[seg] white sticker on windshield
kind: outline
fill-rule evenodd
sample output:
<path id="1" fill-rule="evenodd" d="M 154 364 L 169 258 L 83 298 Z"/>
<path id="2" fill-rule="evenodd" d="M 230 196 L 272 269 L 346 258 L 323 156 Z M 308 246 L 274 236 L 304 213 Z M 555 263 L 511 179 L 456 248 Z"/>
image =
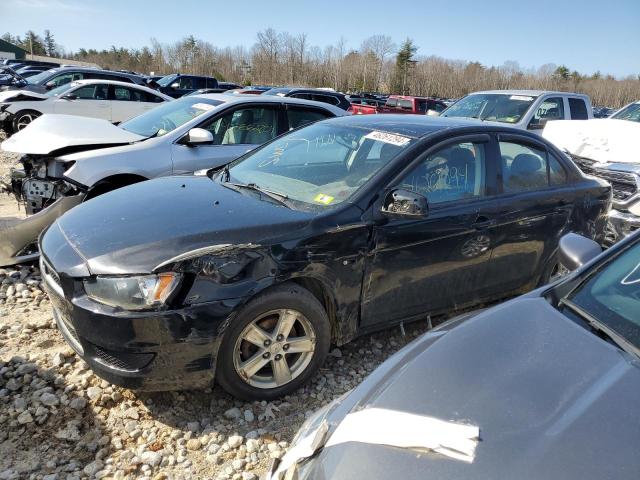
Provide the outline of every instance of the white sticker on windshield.
<path id="1" fill-rule="evenodd" d="M 378 131 L 373 131 L 368 134 L 364 136 L 366 138 L 379 141 L 386 143 L 392 144 L 398 146 L 403 146 L 410 142 L 410 138 L 401 135 Z"/>
<path id="2" fill-rule="evenodd" d="M 208 111 L 215 108 L 215 106 L 209 104 L 203 103 L 197 103 L 192 105 L 192 108 Z"/>
<path id="3" fill-rule="evenodd" d="M 533 97 L 528 96 L 512 95 L 511 97 L 510 95 L 510 100 L 528 101 L 532 101 L 533 99 Z"/>

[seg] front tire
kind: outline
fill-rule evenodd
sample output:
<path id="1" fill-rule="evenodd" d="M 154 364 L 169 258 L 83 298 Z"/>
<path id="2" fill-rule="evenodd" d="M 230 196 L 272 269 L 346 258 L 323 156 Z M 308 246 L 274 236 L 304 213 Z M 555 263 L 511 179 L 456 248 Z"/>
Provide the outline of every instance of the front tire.
<path id="1" fill-rule="evenodd" d="M 287 283 L 269 290 L 247 303 L 232 321 L 224 334 L 217 358 L 216 378 L 221 387 L 232 395 L 245 400 L 271 400 L 291 393 L 307 382 L 325 361 L 330 345 L 330 322 L 323 306 L 310 292 L 294 283 Z"/>
<path id="2" fill-rule="evenodd" d="M 25 110 L 17 113 L 14 118 L 13 123 L 13 128 L 14 132 L 18 132 L 22 130 L 27 127 L 30 123 L 41 115 L 41 113 L 33 110 Z"/>

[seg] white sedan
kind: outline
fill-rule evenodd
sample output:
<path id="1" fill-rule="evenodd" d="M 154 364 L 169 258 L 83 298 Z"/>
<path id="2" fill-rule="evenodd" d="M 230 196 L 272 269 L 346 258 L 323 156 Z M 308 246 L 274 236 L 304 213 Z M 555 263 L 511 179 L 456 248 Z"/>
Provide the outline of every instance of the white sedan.
<path id="1" fill-rule="evenodd" d="M 43 114 L 55 113 L 104 119 L 116 124 L 137 116 L 165 102 L 174 100 L 170 97 L 147 87 L 124 82 L 97 79 L 95 80 L 81 80 L 60 86 L 43 94 L 25 90 L 0 92 L 0 119 L 6 130 L 18 131 L 23 129 L 36 118 Z"/>

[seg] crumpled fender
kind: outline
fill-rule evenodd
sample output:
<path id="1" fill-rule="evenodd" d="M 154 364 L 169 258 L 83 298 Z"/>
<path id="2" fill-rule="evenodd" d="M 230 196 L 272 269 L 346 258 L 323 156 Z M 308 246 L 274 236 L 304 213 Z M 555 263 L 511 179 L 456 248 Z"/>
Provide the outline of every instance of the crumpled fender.
<path id="1" fill-rule="evenodd" d="M 38 252 L 25 255 L 20 255 L 21 250 L 36 241 L 41 232 L 67 211 L 81 203 L 85 196 L 85 192 L 71 196 L 61 197 L 48 207 L 37 213 L 24 219 L 6 218 L 0 219 L 0 267 L 34 260 L 39 256 Z"/>

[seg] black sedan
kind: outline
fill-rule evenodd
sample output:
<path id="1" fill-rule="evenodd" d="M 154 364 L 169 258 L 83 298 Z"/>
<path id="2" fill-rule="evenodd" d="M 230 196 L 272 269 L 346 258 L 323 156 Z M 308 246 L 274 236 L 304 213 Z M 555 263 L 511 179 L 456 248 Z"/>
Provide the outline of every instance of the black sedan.
<path id="1" fill-rule="evenodd" d="M 563 280 L 480 313 L 458 317 L 429 332 L 389 359 L 349 395 L 326 406 L 307 421 L 293 442 L 290 452 L 273 466 L 269 479 L 296 478 L 301 480 L 402 479 L 464 480 L 469 479 L 566 479 L 637 479 L 640 471 L 640 405 L 640 231 Z M 597 244 L 572 233 L 562 240 L 562 249 L 568 263 L 580 264 L 600 252 Z M 406 418 L 414 423 L 401 430 Z M 435 427 L 420 430 L 421 424 Z"/>
<path id="2" fill-rule="evenodd" d="M 609 184 L 583 174 L 564 154 L 537 136 L 517 130 L 467 120 L 388 115 L 364 117 L 347 117 L 323 121 L 289 132 L 220 170 L 199 176 L 163 178 L 137 184 L 91 200 L 65 214 L 41 236 L 42 269 L 60 329 L 70 343 L 99 376 L 129 388 L 164 390 L 208 386 L 214 378 L 231 394 L 244 398 L 275 398 L 297 389 L 322 365 L 331 343 L 340 345 L 364 333 L 419 318 L 517 294 L 546 282 L 556 269 L 558 240 L 569 230 L 601 240 L 611 195 Z"/>

